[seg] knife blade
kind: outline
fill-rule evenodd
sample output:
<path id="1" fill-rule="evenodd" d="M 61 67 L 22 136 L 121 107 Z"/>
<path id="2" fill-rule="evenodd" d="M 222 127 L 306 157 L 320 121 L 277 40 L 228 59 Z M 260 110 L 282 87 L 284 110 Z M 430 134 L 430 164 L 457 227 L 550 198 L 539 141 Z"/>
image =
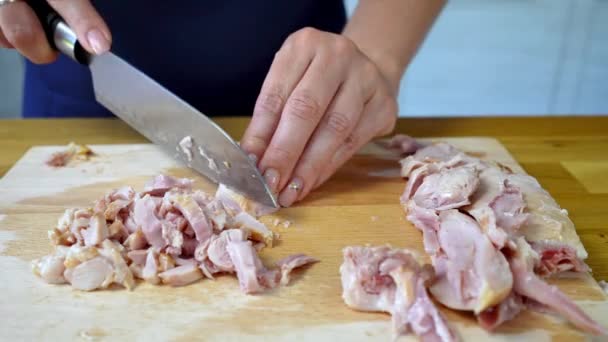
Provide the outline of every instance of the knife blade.
<path id="1" fill-rule="evenodd" d="M 77 62 L 90 67 L 96 100 L 114 114 L 175 158 L 214 182 L 223 184 L 253 200 L 267 206 L 278 208 L 278 202 L 255 164 L 225 131 L 210 119 L 151 78 L 111 52 L 98 56 L 90 56 L 79 43 L 75 34 L 59 15 L 52 10 L 45 1 L 29 1 L 41 21 L 51 45 Z"/>

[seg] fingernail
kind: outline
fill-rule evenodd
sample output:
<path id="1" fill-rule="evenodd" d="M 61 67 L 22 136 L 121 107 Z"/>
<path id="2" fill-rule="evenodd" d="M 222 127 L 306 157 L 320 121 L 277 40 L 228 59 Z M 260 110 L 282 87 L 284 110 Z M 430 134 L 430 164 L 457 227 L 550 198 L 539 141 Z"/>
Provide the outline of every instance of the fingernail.
<path id="1" fill-rule="evenodd" d="M 102 54 L 110 50 L 110 44 L 103 34 L 99 29 L 91 29 L 87 34 L 87 39 L 90 46 L 97 55 Z"/>
<path id="2" fill-rule="evenodd" d="M 258 158 L 255 154 L 251 153 L 249 155 L 248 153 L 249 160 L 250 158 L 253 162 L 253 163 L 257 165 Z"/>
<path id="3" fill-rule="evenodd" d="M 303 187 L 303 182 L 297 177 L 292 180 L 279 196 L 279 201 L 280 205 L 284 207 L 288 207 L 292 205 L 297 199 L 299 194 Z"/>
<path id="4" fill-rule="evenodd" d="M 277 170 L 270 168 L 264 172 L 264 177 L 270 189 L 273 193 L 277 193 L 278 192 L 278 188 L 280 177 L 280 176 Z"/>

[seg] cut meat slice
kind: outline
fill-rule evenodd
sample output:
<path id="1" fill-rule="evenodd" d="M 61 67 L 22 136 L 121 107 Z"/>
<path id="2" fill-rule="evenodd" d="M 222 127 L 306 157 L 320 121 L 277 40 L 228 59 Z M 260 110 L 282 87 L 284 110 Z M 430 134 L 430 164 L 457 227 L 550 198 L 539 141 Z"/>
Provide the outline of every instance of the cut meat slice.
<path id="1" fill-rule="evenodd" d="M 526 205 L 521 190 L 516 186 L 509 182 L 507 178 L 509 174 L 498 168 L 494 167 L 487 167 L 480 172 L 480 184 L 478 189 L 473 195 L 471 200 L 472 205 L 465 209 L 479 222 L 482 229 L 490 238 L 495 245 L 499 248 L 504 247 L 507 242 L 509 236 L 516 236 L 521 226 L 525 223 L 528 218 L 528 214 L 524 212 Z"/>
<path id="2" fill-rule="evenodd" d="M 242 211 L 244 211 L 256 217 L 267 215 L 276 212 L 279 208 L 272 208 L 250 200 L 244 196 L 234 191 L 222 184 L 220 184 L 215 194 L 215 198 L 222 203 L 229 214 L 233 216 Z"/>
<path id="3" fill-rule="evenodd" d="M 153 248 L 149 248 L 147 252 L 147 256 L 144 268 L 142 270 L 142 279 L 152 284 L 158 284 L 161 280 L 158 278 L 159 266 L 157 255 Z"/>
<path id="4" fill-rule="evenodd" d="M 500 303 L 511 292 L 513 281 L 508 264 L 503 254 L 499 252 L 481 231 L 478 224 L 470 217 L 455 210 L 440 211 L 440 228 L 438 234 L 440 247 L 443 253 L 433 259 L 438 275 L 438 280 L 431 288 L 431 292 L 438 301 L 451 308 L 461 310 L 471 310 L 478 313 Z"/>
<path id="5" fill-rule="evenodd" d="M 134 233 L 130 234 L 125 241 L 124 244 L 129 250 L 137 250 L 144 249 L 148 244 L 144 235 L 141 229 L 137 229 Z"/>
<path id="6" fill-rule="evenodd" d="M 213 229 L 204 212 L 197 202 L 190 196 L 182 194 L 171 193 L 167 193 L 167 195 L 173 204 L 184 216 L 194 231 L 197 239 L 200 243 L 210 238 L 213 233 Z"/>
<path id="7" fill-rule="evenodd" d="M 58 255 L 57 253 L 55 254 L 48 255 L 36 260 L 32 261 L 32 269 L 35 274 L 39 276 L 48 283 L 53 284 L 62 284 L 67 282 L 63 275 L 65 268 L 64 263 L 65 259 L 65 255 Z"/>
<path id="8" fill-rule="evenodd" d="M 121 253 L 121 245 L 106 239 L 102 244 L 103 248 L 100 252 L 105 257 L 112 262 L 114 271 L 114 282 L 123 286 L 130 290 L 132 290 L 135 286 L 135 281 L 132 273 L 125 261 Z"/>
<path id="9" fill-rule="evenodd" d="M 103 241 L 109 237 L 109 231 L 104 217 L 100 213 L 96 213 L 90 218 L 89 225 L 87 229 L 81 231 L 84 241 L 85 246 L 94 246 L 98 245 Z"/>
<path id="10" fill-rule="evenodd" d="M 227 244 L 231 241 L 244 241 L 248 238 L 245 232 L 239 229 L 230 229 L 224 231 L 216 238 L 212 239 L 207 250 L 207 255 L 210 261 L 216 266 L 218 270 L 225 272 L 234 272 L 235 270 L 234 265 L 227 250 Z"/>
<path id="11" fill-rule="evenodd" d="M 393 317 L 393 324 L 396 334 L 403 334 L 411 331 L 426 340 L 443 341 L 456 341 L 456 335 L 452 332 L 444 319 L 428 296 L 424 283 L 432 278 L 433 274 L 431 267 L 422 266 L 415 253 L 405 250 L 393 249 L 387 246 L 379 247 L 367 247 L 354 246 L 343 249 L 344 261 L 340 268 L 343 292 L 342 297 L 347 305 L 355 310 L 389 312 Z"/>
<path id="12" fill-rule="evenodd" d="M 279 268 L 281 272 L 281 279 L 280 281 L 281 285 L 287 285 L 290 281 L 290 275 L 293 270 L 300 267 L 314 263 L 319 262 L 319 260 L 311 257 L 304 254 L 296 254 L 287 257 L 278 261 L 276 264 Z"/>
<path id="13" fill-rule="evenodd" d="M 514 279 L 514 291 L 523 296 L 528 297 L 560 314 L 578 328 L 584 331 L 597 335 L 608 335 L 608 331 L 593 320 L 586 314 L 570 299 L 565 295 L 555 286 L 549 285 L 539 278 L 533 271 L 533 265 L 537 260 L 538 256 L 525 240 L 524 238 L 517 239 L 517 253 L 509 260 Z"/>
<path id="14" fill-rule="evenodd" d="M 428 163 L 441 162 L 446 162 L 451 159 L 462 153 L 453 146 L 445 143 L 437 143 L 418 150 L 417 150 L 415 154 L 408 157 L 400 161 L 402 169 L 402 177 L 409 177 L 414 170 Z"/>
<path id="15" fill-rule="evenodd" d="M 160 278 L 164 284 L 168 284 L 172 286 L 182 286 L 190 284 L 194 282 L 203 278 L 203 275 L 197 265 L 193 264 L 186 264 L 188 265 L 179 266 L 166 271 L 159 274 Z"/>
<path id="16" fill-rule="evenodd" d="M 118 199 L 108 204 L 103 213 L 104 213 L 104 218 L 107 220 L 112 221 L 116 220 L 118 215 L 120 211 L 128 207 L 132 202 L 132 200 L 126 200 Z"/>
<path id="17" fill-rule="evenodd" d="M 272 282 L 265 278 L 264 285 L 262 285 L 257 277 L 265 275 L 266 269 L 259 258 L 251 242 L 252 241 L 230 241 L 227 245 L 227 250 L 235 268 L 239 282 L 240 287 L 242 291 L 248 294 L 258 293 L 264 291 L 266 285 L 273 288 L 279 282 L 279 278 Z M 279 275 L 278 271 L 276 274 Z"/>
<path id="18" fill-rule="evenodd" d="M 521 227 L 520 231 L 527 241 L 535 243 L 542 242 L 557 242 L 563 245 L 568 245 L 576 251 L 576 256 L 581 260 L 585 260 L 588 255 L 578 236 L 574 225 L 568 216 L 567 211 L 561 208 L 550 195 L 533 177 L 522 174 L 511 174 L 508 178 L 509 182 L 520 189 L 523 194 L 526 203 L 529 216 L 525 224 Z"/>
<path id="19" fill-rule="evenodd" d="M 264 242 L 267 246 L 272 247 L 274 242 L 274 236 L 273 232 L 269 229 L 262 223 L 246 212 L 242 211 L 235 216 L 233 221 L 235 226 L 246 231 L 253 240 L 258 241 Z"/>
<path id="20" fill-rule="evenodd" d="M 144 185 L 144 192 L 154 196 L 162 196 L 168 191 L 173 188 L 181 189 L 186 190 L 191 190 L 193 182 L 191 179 L 183 178 L 177 178 L 170 176 L 161 174 L 155 177 L 149 182 Z"/>
<path id="21" fill-rule="evenodd" d="M 470 203 L 469 198 L 477 188 L 479 182 L 478 171 L 472 167 L 466 166 L 451 168 L 444 168 L 438 172 L 427 175 L 415 192 L 412 198 L 417 205 L 426 209 L 443 210 L 453 209 L 461 207 Z"/>
<path id="22" fill-rule="evenodd" d="M 553 241 L 549 242 L 537 242 L 531 244 L 532 248 L 538 253 L 540 260 L 536 265 L 534 271 L 537 274 L 543 276 L 549 276 L 560 273 L 569 271 L 578 272 L 590 272 L 591 270 L 584 262 L 577 257 L 576 250 L 569 245 Z"/>
<path id="23" fill-rule="evenodd" d="M 113 281 L 113 276 L 114 272 L 111 264 L 104 257 L 97 257 L 84 262 L 75 267 L 70 273 L 65 274 L 72 287 L 79 290 L 86 291 L 92 291 L 101 288 L 107 288 Z"/>
<path id="24" fill-rule="evenodd" d="M 437 234 L 440 226 L 439 222 L 439 218 L 435 210 L 422 208 L 417 206 L 414 201 L 410 200 L 404 206 L 407 215 L 407 219 L 418 229 L 422 231 L 423 235 L 423 243 L 425 251 L 430 255 L 434 255 L 439 252 L 440 248 L 439 241 Z"/>
<path id="25" fill-rule="evenodd" d="M 127 257 L 131 260 L 132 263 L 138 265 L 143 266 L 146 264 L 146 260 L 148 255 L 148 251 L 146 250 L 132 250 L 127 253 Z"/>
<path id="26" fill-rule="evenodd" d="M 161 222 L 156 215 L 156 204 L 150 195 L 145 195 L 143 198 L 135 200 L 134 211 L 134 221 L 141 229 L 146 238 L 147 242 L 152 246 L 158 250 L 162 249 L 166 244 L 166 243 L 162 236 L 162 229 Z"/>

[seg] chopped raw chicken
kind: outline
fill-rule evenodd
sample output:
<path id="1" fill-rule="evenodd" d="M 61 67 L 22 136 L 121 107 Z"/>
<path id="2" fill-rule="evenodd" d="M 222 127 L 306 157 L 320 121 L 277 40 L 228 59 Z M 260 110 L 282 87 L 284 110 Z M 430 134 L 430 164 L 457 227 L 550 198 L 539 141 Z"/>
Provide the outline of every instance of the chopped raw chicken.
<path id="1" fill-rule="evenodd" d="M 347 305 L 354 309 L 364 311 L 376 311 L 387 312 L 391 314 L 395 333 L 399 335 L 412 332 L 419 336 L 424 340 L 435 341 L 457 341 L 456 336 L 450 329 L 445 320 L 428 296 L 425 283 L 433 277 L 432 269 L 426 265 L 422 266 L 416 254 L 407 250 L 393 249 L 389 247 L 364 247 L 354 246 L 343 249 L 344 261 L 340 268 L 341 279 L 343 291 L 342 297 Z"/>
<path id="2" fill-rule="evenodd" d="M 598 335 L 608 335 L 608 331 L 590 318 L 570 299 L 555 286 L 549 285 L 539 278 L 533 271 L 534 265 L 538 260 L 538 255 L 530 246 L 522 236 L 516 240 L 517 246 L 517 252 L 509 260 L 514 279 L 514 291 L 521 295 L 532 299 L 537 302 L 542 304 L 563 316 L 581 330 Z"/>
<path id="3" fill-rule="evenodd" d="M 99 245 L 103 241 L 109 236 L 109 232 L 105 218 L 101 214 L 97 213 L 90 218 L 89 223 L 89 227 L 81 231 L 84 241 L 85 246 L 92 246 Z"/>
<path id="4" fill-rule="evenodd" d="M 285 258 L 278 261 L 277 264 L 281 271 L 281 285 L 287 285 L 290 281 L 290 275 L 293 270 L 302 266 L 318 262 L 319 260 L 303 254 L 296 254 Z"/>
<path id="5" fill-rule="evenodd" d="M 259 281 L 258 276 L 263 273 L 265 269 L 250 241 L 229 241 L 226 247 L 229 255 L 234 266 L 239 280 L 239 284 L 242 291 L 248 294 L 262 292 L 264 288 Z"/>
<path id="6" fill-rule="evenodd" d="M 269 207 L 253 201 L 234 191 L 222 184 L 220 184 L 215 195 L 216 199 L 222 202 L 228 213 L 234 216 L 240 212 L 244 211 L 256 217 L 272 214 L 278 210 L 278 208 Z"/>
<path id="7" fill-rule="evenodd" d="M 88 291 L 106 288 L 114 283 L 131 290 L 135 287 L 135 278 L 154 284 L 164 284 L 179 286 L 190 284 L 204 277 L 212 279 L 216 273 L 236 273 L 242 288 L 248 293 L 255 293 L 287 283 L 292 270 L 317 260 L 304 255 L 296 255 L 287 258 L 271 268 L 266 268 L 257 255 L 265 246 L 272 246 L 273 232 L 249 213 L 258 213 L 264 209 L 229 190 L 221 190 L 216 198 L 193 188 L 191 180 L 161 175 L 148 182 L 144 192 L 137 193 L 130 187 L 119 188 L 106 194 L 94 204 L 94 208 L 66 210 L 55 227 L 48 234 L 50 241 L 56 247 L 54 253 L 32 262 L 32 271 L 49 284 L 70 283 L 73 288 Z M 230 251 L 229 244 L 242 243 Z"/>
<path id="8" fill-rule="evenodd" d="M 114 271 L 114 282 L 122 285 L 130 290 L 135 287 L 135 283 L 133 275 L 121 253 L 121 245 L 116 243 L 109 240 L 106 240 L 102 242 L 103 248 L 100 252 L 105 257 L 112 262 Z"/>
<path id="9" fill-rule="evenodd" d="M 57 152 L 53 154 L 46 162 L 47 165 L 53 167 L 63 167 L 67 165 L 70 161 L 74 159 L 81 160 L 88 160 L 95 155 L 93 151 L 86 145 L 78 145 L 72 142 L 71 142 L 65 151 Z"/>
<path id="10" fill-rule="evenodd" d="M 234 265 L 227 249 L 228 243 L 232 241 L 245 241 L 248 235 L 243 231 L 239 229 L 228 229 L 230 230 L 225 230 L 218 236 L 211 241 L 207 249 L 207 256 L 212 263 L 221 271 L 226 272 L 234 272 Z"/>
<path id="11" fill-rule="evenodd" d="M 65 256 L 57 255 L 49 255 L 37 260 L 32 261 L 32 267 L 35 274 L 39 276 L 43 279 L 48 283 L 53 284 L 62 284 L 66 282 L 66 280 L 63 275 L 65 268 L 64 264 Z"/>
<path id="12" fill-rule="evenodd" d="M 438 233 L 439 244 L 442 252 L 432 256 L 438 279 L 430 289 L 433 296 L 443 304 L 453 309 L 468 310 L 478 313 L 488 308 L 498 304 L 510 294 L 513 282 L 508 263 L 503 254 L 494 247 L 488 237 L 483 233 L 475 220 L 455 210 L 447 210 L 439 213 L 440 226 Z"/>
<path id="13" fill-rule="evenodd" d="M 159 274 L 162 283 L 171 285 L 172 286 L 182 286 L 190 284 L 204 277 L 200 269 L 194 264 L 186 264 L 188 265 L 179 266 L 163 272 Z"/>
<path id="14" fill-rule="evenodd" d="M 540 277 L 567 271 L 584 272 L 590 270 L 583 261 L 587 256 L 573 225 L 567 214 L 532 176 L 516 173 L 502 164 L 483 161 L 448 144 L 440 143 L 420 149 L 413 155 L 402 160 L 402 176 L 409 178 L 401 200 L 408 218 L 422 233 L 425 251 L 429 254 L 438 277 L 430 289 L 435 299 L 448 307 L 461 310 L 474 311 L 481 326 L 489 331 L 494 329 L 526 308 L 541 307 L 561 314 L 582 330 L 596 334 L 605 334 L 605 330 L 591 319 L 558 289 L 545 283 Z"/>
<path id="15" fill-rule="evenodd" d="M 234 222 L 235 226 L 242 229 L 246 231 L 250 234 L 251 238 L 257 241 L 262 241 L 268 246 L 272 247 L 273 245 L 274 235 L 272 231 L 268 229 L 265 225 L 246 212 L 243 211 L 234 216 Z"/>
<path id="16" fill-rule="evenodd" d="M 187 190 L 192 190 L 193 181 L 191 179 L 183 178 L 177 178 L 161 174 L 155 177 L 149 182 L 145 184 L 144 188 L 144 192 L 156 196 L 161 196 L 171 189 L 176 188 Z"/>
<path id="17" fill-rule="evenodd" d="M 102 257 L 97 257 L 84 262 L 75 267 L 66 277 L 73 288 L 84 291 L 90 291 L 101 288 L 107 288 L 113 281 L 114 270 L 110 262 Z"/>
<path id="18" fill-rule="evenodd" d="M 580 259 L 576 255 L 576 250 L 570 246 L 566 245 L 549 242 L 537 242 L 535 243 L 531 243 L 532 248 L 539 254 L 540 259 L 535 268 L 534 272 L 539 275 L 544 276 L 548 276 L 559 273 L 568 271 L 579 272 L 589 272 L 590 268 Z"/>

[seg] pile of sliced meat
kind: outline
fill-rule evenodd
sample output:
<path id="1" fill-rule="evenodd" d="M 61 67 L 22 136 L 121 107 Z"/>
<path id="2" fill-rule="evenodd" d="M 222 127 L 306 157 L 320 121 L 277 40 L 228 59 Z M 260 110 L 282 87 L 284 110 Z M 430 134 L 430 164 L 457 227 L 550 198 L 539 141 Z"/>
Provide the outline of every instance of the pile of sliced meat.
<path id="1" fill-rule="evenodd" d="M 216 274 L 236 274 L 241 290 L 247 293 L 256 293 L 288 283 L 291 270 L 317 261 L 303 254 L 289 256 L 271 267 L 264 266 L 257 253 L 266 246 L 272 247 L 275 234 L 256 218 L 269 213 L 268 209 L 249 201 L 242 196 L 221 185 L 214 196 L 193 189 L 191 180 L 159 175 L 146 185 L 143 192 L 136 192 L 130 187 L 124 187 L 111 192 L 96 202 L 93 208 L 67 209 L 55 228 L 49 232 L 49 237 L 55 248 L 54 253 L 32 262 L 33 272 L 47 282 L 55 284 L 69 283 L 73 288 L 86 291 L 106 288 L 115 283 L 133 290 L 136 277 L 152 284 L 162 283 L 177 286 L 183 286 L 205 278 L 213 279 Z"/>
<path id="2" fill-rule="evenodd" d="M 570 299 L 556 287 L 548 285 L 542 278 L 564 272 L 587 272 L 590 268 L 583 262 L 587 254 L 568 215 L 533 177 L 512 171 L 499 163 L 484 161 L 466 154 L 447 143 L 438 143 L 420 149 L 401 161 L 402 176 L 409 178 L 401 201 L 410 222 L 423 233 L 424 249 L 431 259 L 435 275 L 426 283 L 431 294 L 438 302 L 452 309 L 473 312 L 484 329 L 491 331 L 527 308 L 540 309 L 559 314 L 583 331 L 593 334 L 606 334 L 606 330 L 591 319 Z M 385 268 L 377 266 L 380 250 L 386 259 L 392 254 L 408 252 L 382 249 L 358 250 L 345 249 L 342 270 L 344 297 L 347 304 L 357 309 L 389 312 L 393 314 L 393 321 L 400 324 L 396 332 L 408 331 L 407 326 L 394 315 L 412 312 L 408 305 L 403 306 L 398 297 L 400 282 Z M 445 341 L 451 340 L 454 335 L 445 333 L 447 328 L 437 320 L 428 318 L 425 326 L 432 330 L 431 334 Z M 430 301 L 425 310 L 415 310 L 415 315 L 435 318 L 436 310 Z M 426 292 L 409 290 L 411 301 L 425 301 Z M 424 279 L 419 266 L 409 263 L 408 273 Z M 410 330 L 423 337 L 428 336 L 429 331 L 417 329 L 413 326 Z"/>

